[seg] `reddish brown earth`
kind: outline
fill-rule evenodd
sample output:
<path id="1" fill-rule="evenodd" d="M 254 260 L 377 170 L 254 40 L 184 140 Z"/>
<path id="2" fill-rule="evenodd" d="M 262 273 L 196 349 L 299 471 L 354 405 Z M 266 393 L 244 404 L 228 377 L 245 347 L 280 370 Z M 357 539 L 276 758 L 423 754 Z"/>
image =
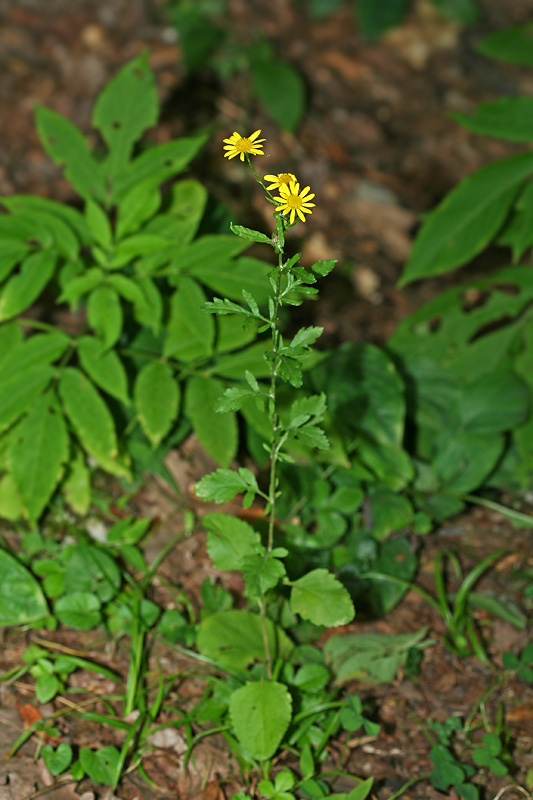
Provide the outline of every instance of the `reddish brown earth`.
<path id="1" fill-rule="evenodd" d="M 296 0 L 229 0 L 228 20 L 241 41 L 250 41 L 256 28 L 266 31 L 278 54 L 299 68 L 308 86 L 309 108 L 297 136 L 280 131 L 248 96 L 242 75 L 223 82 L 207 69 L 194 76 L 187 75 L 164 0 L 0 0 L 0 195 L 35 193 L 61 200 L 74 200 L 69 187 L 41 150 L 34 128 L 33 105 L 40 102 L 64 114 L 90 135 L 90 110 L 97 94 L 123 63 L 148 47 L 163 106 L 163 120 L 151 136 L 163 142 L 213 122 L 217 131 L 191 170 L 216 197 L 230 205 L 239 222 L 270 228 L 263 200 L 240 163 L 222 158 L 221 140 L 234 130 L 261 130 L 267 139 L 265 171 L 292 170 L 316 193 L 317 208 L 306 223 L 303 263 L 336 256 L 342 267 L 324 285 L 320 301 L 306 313 L 325 328 L 325 342 L 361 339 L 382 344 L 405 315 L 456 279 L 457 275 L 417 284 L 399 293 L 395 287 L 421 218 L 464 176 L 518 147 L 470 134 L 448 117 L 452 111 L 472 111 L 478 102 L 533 90 L 533 72 L 488 61 L 474 49 L 483 34 L 531 19 L 532 0 L 480 0 L 482 22 L 466 30 L 437 16 L 431 6 L 421 1 L 405 23 L 376 44 L 368 45 L 359 37 L 350 9 L 343 7 L 325 21 L 310 21 Z M 382 687 L 348 686 L 368 699 L 383 727 L 378 738 L 350 737 L 331 744 L 329 764 L 363 777 L 375 776 L 375 800 L 388 800 L 407 781 L 430 772 L 429 745 L 418 722 L 456 715 L 468 717 L 495 675 L 474 659 L 460 661 L 442 647 L 443 625 L 435 613 L 412 591 L 395 611 L 378 623 L 355 621 L 350 631 L 406 632 L 427 624 L 436 643 L 426 651 L 420 675 Z M 188 775 L 183 771 L 183 739 L 169 727 L 144 765 L 159 789 L 151 789 L 131 772 L 116 793 L 121 799 L 176 797 L 221 800 L 240 788 L 239 773 L 220 740 L 205 738 L 195 752 L 195 764 Z M 431 591 L 432 558 L 437 549 L 452 547 L 460 552 L 466 569 L 503 544 L 512 546 L 513 554 L 499 563 L 480 587 L 519 598 L 516 570 L 532 569 L 531 533 L 518 533 L 495 515 L 473 511 L 422 541 L 420 583 Z M 0 769 L 0 800 L 13 800 L 41 796 L 61 800 L 112 798 L 85 783 L 55 785 L 41 760 L 33 760 L 36 742 L 30 742 Z M 512 779 L 520 785 L 533 765 L 533 692 L 522 682 L 513 679 L 495 692 L 485 710 L 493 720 L 501 704 L 512 737 L 517 770 Z M 196 605 L 202 579 L 213 574 L 200 530 L 178 546 L 163 564 L 153 598 L 166 604 L 165 579 L 181 585 Z M 181 506 L 168 489 L 153 481 L 131 503 L 132 512 L 157 517 L 162 524 L 148 546 L 149 558 L 182 526 Z M 36 706 L 31 680 L 25 678 L 9 687 L 0 686 L 0 752 L 7 752 L 28 717 L 27 703 Z M 127 673 L 127 648 L 123 641 L 112 647 L 98 633 L 41 632 L 42 637 Z M 208 469 L 204 456 L 192 441 L 172 456 L 171 467 L 191 506 L 190 485 Z M 491 640 L 491 657 L 497 667 L 505 650 L 519 651 L 529 639 L 506 624 L 481 617 Z M 65 718 L 60 735 L 77 745 L 121 744 L 115 734 Z M 202 681 L 195 676 L 177 680 L 166 715 L 169 723 L 201 695 Z M 1 671 L 17 665 L 26 646 L 40 634 L 6 632 L 0 660 Z M 190 673 L 194 665 L 175 652 L 156 647 L 157 656 L 167 674 Z M 522 796 L 509 779 L 485 778 L 487 800 L 501 796 L 511 800 Z M 90 673 L 74 676 L 87 698 L 114 690 Z M 404 792 L 405 799 L 444 797 L 423 781 Z M 500 251 L 478 258 L 474 269 L 480 273 L 503 263 Z M 44 715 L 62 709 L 68 697 L 38 711 Z M 279 762 L 294 765 L 288 755 Z"/>

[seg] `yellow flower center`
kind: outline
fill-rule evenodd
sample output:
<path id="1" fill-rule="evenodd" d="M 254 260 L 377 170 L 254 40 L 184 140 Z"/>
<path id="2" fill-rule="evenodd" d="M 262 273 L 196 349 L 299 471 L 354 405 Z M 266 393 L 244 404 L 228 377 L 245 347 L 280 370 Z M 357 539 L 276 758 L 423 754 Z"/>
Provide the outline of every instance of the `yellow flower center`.
<path id="1" fill-rule="evenodd" d="M 292 174 L 288 173 L 282 173 L 278 175 L 279 186 L 284 184 L 287 185 L 292 181 L 294 180 L 294 176 Z"/>
<path id="2" fill-rule="evenodd" d="M 249 138 L 242 137 L 234 145 L 235 149 L 239 152 L 249 152 L 253 145 Z"/>
<path id="3" fill-rule="evenodd" d="M 289 208 L 297 209 L 301 207 L 302 203 L 302 199 L 297 195 L 290 194 L 286 199 L 286 203 Z"/>

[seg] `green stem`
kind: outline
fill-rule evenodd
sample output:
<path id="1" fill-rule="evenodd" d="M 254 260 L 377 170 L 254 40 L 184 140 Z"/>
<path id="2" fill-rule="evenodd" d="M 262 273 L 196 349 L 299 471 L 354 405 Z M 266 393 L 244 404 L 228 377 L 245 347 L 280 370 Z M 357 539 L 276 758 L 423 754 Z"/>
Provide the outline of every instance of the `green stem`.
<path id="1" fill-rule="evenodd" d="M 511 509 L 496 502 L 474 495 L 467 495 L 463 498 L 467 501 L 489 509 L 500 513 L 508 518 L 526 526 L 530 528 L 533 527 L 533 517 L 524 513 Z"/>

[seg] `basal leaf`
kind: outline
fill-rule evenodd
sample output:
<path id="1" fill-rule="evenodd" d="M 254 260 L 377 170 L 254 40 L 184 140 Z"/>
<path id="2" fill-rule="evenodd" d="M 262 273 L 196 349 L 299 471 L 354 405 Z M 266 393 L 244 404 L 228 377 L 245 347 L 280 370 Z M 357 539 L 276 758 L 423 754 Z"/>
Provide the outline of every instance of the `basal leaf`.
<path id="1" fill-rule="evenodd" d="M 197 644 L 200 653 L 209 657 L 222 666 L 237 669 L 245 669 L 252 661 L 265 661 L 265 647 L 260 617 L 256 614 L 243 610 L 229 610 L 213 614 L 203 619 L 199 626 Z M 266 618 L 266 630 L 272 657 L 287 657 L 294 647 L 284 631 Z"/>
<path id="2" fill-rule="evenodd" d="M 39 584 L 30 572 L 13 556 L 5 550 L 0 549 L 0 626 L 24 625 L 35 621 L 47 616 L 49 612 L 45 598 Z"/>
<path id="3" fill-rule="evenodd" d="M 461 113 L 454 113 L 453 118 L 466 128 L 482 135 L 492 136 L 510 141 L 527 142 L 533 140 L 533 98 L 526 96 L 519 96 L 515 97 L 507 97 L 478 105 L 471 116 Z"/>
<path id="4" fill-rule="evenodd" d="M 292 132 L 296 130 L 304 112 L 306 103 L 306 93 L 304 80 L 298 71 L 291 65 L 286 62 L 273 58 L 253 61 L 251 73 L 253 90 L 270 116 L 283 128 Z"/>
<path id="5" fill-rule="evenodd" d="M 57 256 L 54 252 L 43 250 L 29 256 L 22 264 L 19 273 L 11 277 L 4 285 L 0 291 L 0 322 L 8 319 L 27 309 L 39 296 L 53 274 L 57 263 Z"/>
<path id="6" fill-rule="evenodd" d="M 280 744 L 288 728 L 292 714 L 292 700 L 286 686 L 278 682 L 261 680 L 247 683 L 232 694 L 229 709 L 232 725 L 238 739 L 245 752 L 251 757 L 260 760 L 265 760 L 273 756 Z"/>
<path id="7" fill-rule="evenodd" d="M 19 418 L 35 401 L 44 390 L 54 376 L 54 371 L 51 367 L 44 365 L 38 365 L 24 371 L 15 373 L 8 379 L 0 382 L 0 431 L 4 430 Z"/>
<path id="8" fill-rule="evenodd" d="M 180 173 L 184 168 L 194 157 L 209 137 L 207 133 L 200 133 L 195 135 L 168 142 L 145 150 L 125 167 L 117 177 L 113 185 L 112 198 L 115 203 L 120 202 L 125 195 L 135 186 L 147 179 L 161 182 Z"/>
<path id="9" fill-rule="evenodd" d="M 71 122 L 59 114 L 39 105 L 36 110 L 37 129 L 44 148 L 57 165 L 64 166 L 65 176 L 82 197 L 105 200 L 106 192 L 101 168 L 98 162 L 93 158 L 84 136 Z"/>
<path id="10" fill-rule="evenodd" d="M 103 285 L 93 290 L 89 296 L 88 305 L 88 320 L 91 327 L 98 333 L 102 340 L 104 348 L 108 349 L 116 343 L 122 333 L 123 319 L 123 313 L 120 299 L 116 291 L 111 286 Z"/>
<path id="11" fill-rule="evenodd" d="M 155 447 L 169 431 L 177 415 L 179 407 L 180 393 L 179 385 L 169 366 L 158 361 L 149 362 L 139 373 L 134 386 L 134 398 L 141 427 Z"/>
<path id="12" fill-rule="evenodd" d="M 100 132 L 110 151 L 103 165 L 103 170 L 111 181 L 119 174 L 130 159 L 134 144 L 145 130 L 156 123 L 158 114 L 158 99 L 154 76 L 149 67 L 147 51 L 125 65 L 120 71 L 107 85 L 96 101 L 93 112 L 92 123 Z"/>
<path id="13" fill-rule="evenodd" d="M 83 336 L 78 339 L 78 353 L 82 367 L 87 374 L 99 387 L 125 404 L 129 404 L 127 375 L 123 363 L 115 350 L 104 350 L 102 342 L 95 337 L 89 336 Z"/>
<path id="14" fill-rule="evenodd" d="M 216 413 L 215 408 L 217 401 L 224 393 L 224 385 L 215 379 L 198 375 L 190 377 L 187 383 L 185 398 L 185 410 L 201 443 L 212 457 L 223 466 L 228 466 L 236 454 L 238 443 L 238 434 L 235 414 L 231 411 L 224 414 Z"/>
<path id="15" fill-rule="evenodd" d="M 509 212 L 510 207 L 520 188 L 521 182 L 533 172 L 533 153 L 524 153 L 500 160 L 472 174 L 451 191 L 438 207 L 429 214 L 416 239 L 409 260 L 399 284 L 403 286 L 413 280 L 442 274 L 468 261 L 484 249 L 498 232 Z"/>
<path id="16" fill-rule="evenodd" d="M 168 332 L 163 352 L 165 356 L 172 356 L 180 361 L 188 362 L 207 357 L 212 353 L 215 335 L 215 324 L 213 318 L 201 309 L 205 301 L 205 296 L 199 285 L 193 280 L 189 278 L 182 278 L 176 291 L 172 296 L 169 322 L 167 328 Z"/>
<path id="17" fill-rule="evenodd" d="M 59 385 L 59 392 L 65 412 L 76 434 L 85 450 L 99 462 L 102 467 L 113 474 L 123 475 L 128 474 L 124 467 L 116 461 L 118 453 L 115 426 L 109 410 L 93 384 L 77 368 L 67 367 L 62 370 Z"/>
<path id="18" fill-rule="evenodd" d="M 304 619 L 310 620 L 313 624 L 318 625 L 334 626 L 346 624 L 352 620 L 355 614 L 353 604 L 348 593 L 342 584 L 330 573 L 324 569 L 314 569 L 293 583 L 291 593 L 291 608 L 294 613 L 298 613 Z"/>
<path id="19" fill-rule="evenodd" d="M 25 513 L 30 522 L 35 523 L 41 515 L 61 477 L 68 455 L 69 437 L 63 417 L 51 394 L 41 396 L 34 404 L 30 411 L 17 428 L 16 435 L 11 447 L 11 469 Z"/>

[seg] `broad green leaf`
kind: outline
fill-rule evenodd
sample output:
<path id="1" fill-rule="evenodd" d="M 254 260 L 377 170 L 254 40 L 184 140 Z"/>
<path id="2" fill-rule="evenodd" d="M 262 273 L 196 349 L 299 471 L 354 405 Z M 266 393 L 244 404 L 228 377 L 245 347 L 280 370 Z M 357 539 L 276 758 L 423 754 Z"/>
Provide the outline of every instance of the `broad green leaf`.
<path id="1" fill-rule="evenodd" d="M 23 263 L 18 274 L 14 275 L 5 283 L 0 291 L 0 323 L 20 313 L 33 304 L 53 275 L 57 261 L 57 255 L 51 251 L 40 251 L 28 257 Z"/>
<path id="2" fill-rule="evenodd" d="M 281 126 L 286 130 L 293 132 L 297 129 L 305 110 L 306 102 L 306 92 L 304 80 L 298 71 L 289 63 L 273 58 L 252 61 L 251 75 L 252 79 L 252 89 L 269 115 Z"/>
<path id="3" fill-rule="evenodd" d="M 358 458 L 363 465 L 368 468 L 376 479 L 395 492 L 404 488 L 414 477 L 415 470 L 410 457 L 401 447 L 391 444 L 361 440 L 357 444 L 357 451 Z"/>
<path id="4" fill-rule="evenodd" d="M 215 335 L 215 324 L 213 318 L 201 309 L 205 301 L 205 296 L 201 288 L 194 280 L 187 278 L 182 278 L 177 289 L 171 297 L 170 306 L 170 316 L 167 328 L 168 332 L 163 352 L 166 357 L 170 356 L 185 362 L 191 362 L 208 356 L 212 353 Z"/>
<path id="5" fill-rule="evenodd" d="M 443 16 L 461 23 L 464 25 L 471 25 L 477 22 L 479 18 L 479 9 L 476 0 L 433 0 L 435 5 Z"/>
<path id="6" fill-rule="evenodd" d="M 169 7 L 170 19 L 176 28 L 182 50 L 184 62 L 187 70 L 192 71 L 198 70 L 208 62 L 211 54 L 224 35 L 222 31 L 210 18 L 201 5 L 189 4 L 179 4 Z"/>
<path id="7" fill-rule="evenodd" d="M 217 353 L 222 353 L 237 350 L 256 338 L 256 325 L 243 325 L 243 319 L 236 316 L 218 316 L 217 321 L 217 330 L 216 347 Z"/>
<path id="8" fill-rule="evenodd" d="M 180 397 L 180 390 L 178 382 L 169 366 L 158 361 L 154 361 L 147 364 L 138 374 L 135 383 L 133 392 L 138 417 L 144 432 L 155 447 L 169 431 L 178 413 Z"/>
<path id="9" fill-rule="evenodd" d="M 19 519 L 23 516 L 23 510 L 20 498 L 18 494 L 16 485 L 11 474 L 4 474 L 0 479 L 0 517 L 11 521 L 15 521 Z"/>
<path id="10" fill-rule="evenodd" d="M 233 352 L 218 357 L 212 369 L 215 374 L 225 378 L 236 380 L 243 380 L 247 370 L 256 377 L 261 378 L 270 376 L 271 370 L 270 364 L 264 355 L 271 350 L 271 343 L 266 339 L 265 341 L 257 342 L 244 349 L 239 352 Z M 240 318 L 229 318 L 238 320 Z"/>
<path id="11" fill-rule="evenodd" d="M 46 198 L 33 195 L 17 195 L 9 198 L 2 198 L 1 204 L 13 211 L 29 212 L 30 216 L 34 211 L 44 212 L 49 215 L 59 218 L 69 227 L 73 229 L 80 241 L 84 244 L 90 243 L 92 237 L 82 214 L 77 209 L 59 202 Z"/>
<path id="12" fill-rule="evenodd" d="M 372 0 L 359 0 L 357 7 L 358 19 L 362 34 L 369 41 L 374 41 L 384 34 L 387 30 L 400 24 L 408 12 L 409 8 L 409 0 L 380 0 L 379 4 Z"/>
<path id="13" fill-rule="evenodd" d="M 0 381 L 0 432 L 8 427 L 20 417 L 35 401 L 44 390 L 54 376 L 54 371 L 51 367 L 39 365 L 17 373 L 5 381 Z"/>
<path id="14" fill-rule="evenodd" d="M 62 218 L 56 214 L 38 209 L 33 210 L 32 215 L 36 225 L 41 226 L 48 230 L 53 240 L 51 247 L 56 250 L 58 254 L 69 260 L 74 260 L 78 258 L 79 254 L 79 242 L 76 234 L 68 223 Z"/>
<path id="15" fill-rule="evenodd" d="M 105 349 L 111 348 L 121 336 L 123 324 L 123 315 L 121 301 L 116 291 L 111 286 L 101 285 L 92 291 L 88 300 L 88 320 L 91 328 L 97 332 L 101 338 Z"/>
<path id="16" fill-rule="evenodd" d="M 23 333 L 18 321 L 13 321 L 0 324 L 0 367 L 3 376 L 5 362 L 11 356 L 13 351 L 24 341 Z"/>
<path id="17" fill-rule="evenodd" d="M 116 234 L 118 239 L 122 239 L 127 234 L 137 231 L 142 224 L 156 213 L 160 206 L 161 202 L 161 195 L 158 188 L 153 185 L 153 181 L 149 179 L 133 187 L 127 194 L 121 202 L 119 206 Z"/>
<path id="18" fill-rule="evenodd" d="M 246 587 L 245 592 L 248 598 L 262 600 L 268 591 L 278 585 L 281 580 L 286 577 L 286 570 L 282 561 L 276 557 L 274 551 L 266 555 L 264 553 L 247 555 L 243 558 L 242 565 L 242 573 L 246 583 Z M 287 554 L 287 550 L 283 549 L 284 554 Z"/>
<path id="19" fill-rule="evenodd" d="M 24 258 L 30 249 L 30 246 L 24 242 L 8 239 L 0 239 L 0 281 L 3 281 L 11 272 Z"/>
<path id="20" fill-rule="evenodd" d="M 500 160 L 472 174 L 451 191 L 438 207 L 429 214 L 416 239 L 407 265 L 400 281 L 400 286 L 417 279 L 439 275 L 468 261 L 484 249 L 498 232 L 509 212 L 510 207 L 520 188 L 521 182 L 533 172 L 533 153 L 524 153 Z"/>
<path id="21" fill-rule="evenodd" d="M 292 583 L 291 598 L 290 602 L 292 611 L 299 614 L 304 619 L 309 620 L 316 625 L 323 625 L 331 627 L 346 624 L 352 620 L 355 614 L 353 604 L 348 593 L 342 584 L 330 573 L 324 569 L 316 569 L 309 572 L 301 578 Z"/>
<path id="22" fill-rule="evenodd" d="M 260 535 L 246 522 L 228 514 L 213 513 L 205 516 L 203 520 L 203 524 L 207 531 L 207 545 L 208 553 L 215 567 L 220 570 L 241 570 L 243 559 L 248 555 L 256 554 L 261 543 Z"/>
<path id="23" fill-rule="evenodd" d="M 91 488 L 90 471 L 86 465 L 83 453 L 80 449 L 76 449 L 74 457 L 69 463 L 66 478 L 62 486 L 62 490 L 66 501 L 73 511 L 81 516 L 85 516 L 90 508 L 91 498 Z"/>
<path id="24" fill-rule="evenodd" d="M 88 200 L 85 207 L 85 219 L 90 230 L 93 238 L 102 248 L 106 252 L 111 251 L 113 244 L 113 234 L 108 215 L 105 212 L 95 201 Z"/>
<path id="25" fill-rule="evenodd" d="M 158 145 L 144 151 L 126 166 L 117 177 L 114 183 L 112 196 L 113 202 L 118 203 L 135 186 L 147 179 L 151 179 L 155 182 L 161 182 L 178 174 L 194 157 L 206 141 L 208 137 L 207 132 L 194 135 Z"/>
<path id="26" fill-rule="evenodd" d="M 68 120 L 59 114 L 39 105 L 36 109 L 36 118 L 37 128 L 43 147 L 56 164 L 64 167 L 65 176 L 81 196 L 87 199 L 92 198 L 99 200 L 104 200 L 106 195 L 105 185 L 100 165 L 93 157 L 82 133 Z"/>
<path id="27" fill-rule="evenodd" d="M 169 236 L 145 232 L 140 232 L 128 236 L 120 241 L 115 248 L 113 258 L 110 264 L 111 268 L 116 269 L 137 259 L 142 256 L 153 255 L 158 256 L 166 254 L 169 248 L 174 247 L 176 250 L 176 244 Z"/>
<path id="28" fill-rule="evenodd" d="M 262 680 L 247 683 L 232 694 L 229 707 L 230 719 L 236 735 L 244 751 L 252 758 L 262 761 L 272 757 L 278 748 L 288 728 L 292 714 L 292 701 L 287 687 L 279 682 Z"/>
<path id="29" fill-rule="evenodd" d="M 81 542 L 69 549 L 65 562 L 64 580 L 66 593 L 71 593 L 80 591 L 94 594 L 102 602 L 109 602 L 116 594 L 120 586 L 122 577 L 120 568 L 116 561 L 108 552 L 97 545 Z"/>
<path id="30" fill-rule="evenodd" d="M 440 480 L 440 488 L 444 489 L 447 494 L 452 494 L 461 497 L 479 488 L 493 470 L 502 454 L 504 447 L 503 437 L 494 434 L 490 437 L 466 430 L 460 431 L 443 431 L 437 440 L 435 448 L 436 452 L 431 465 Z"/>
<path id="31" fill-rule="evenodd" d="M 30 522 L 35 523 L 41 515 L 62 475 L 68 455 L 69 439 L 64 419 L 51 395 L 47 394 L 40 397 L 34 404 L 30 411 L 17 428 L 16 435 L 11 447 L 11 469 L 25 513 Z"/>
<path id="32" fill-rule="evenodd" d="M 347 429 L 347 436 L 362 432 L 384 445 L 400 445 L 403 439 L 405 411 L 404 386 L 390 358 L 380 348 L 364 343 L 345 343 L 338 348 L 311 373 L 314 385 L 328 397 L 328 406 L 341 430 Z"/>
<path id="33" fill-rule="evenodd" d="M 127 470 L 117 461 L 117 443 L 114 423 L 110 412 L 100 395 L 91 382 L 77 368 L 67 367 L 62 370 L 59 385 L 59 391 L 65 412 L 71 423 L 77 436 L 85 450 L 99 462 L 102 467 L 113 474 L 124 475 L 128 474 Z"/>
<path id="34" fill-rule="evenodd" d="M 100 131 L 109 149 L 110 153 L 103 165 L 103 169 L 111 182 L 121 173 L 131 156 L 134 144 L 146 129 L 156 124 L 158 113 L 158 99 L 154 76 L 149 67 L 148 55 L 146 51 L 125 65 L 120 71 L 107 85 L 98 98 L 93 109 L 92 125 Z"/>
<path id="35" fill-rule="evenodd" d="M 80 748 L 80 761 L 84 771 L 96 785 L 101 784 L 113 787 L 118 779 L 117 771 L 121 762 L 119 750 L 112 746 L 106 746 L 94 751 L 86 747 Z"/>
<path id="36" fill-rule="evenodd" d="M 255 494 L 258 490 L 257 482 L 255 476 L 248 470 L 240 467 L 238 471 L 227 469 L 218 469 L 214 472 L 202 478 L 195 486 L 195 492 L 197 496 L 207 501 L 218 503 L 228 502 L 234 498 L 238 493 L 251 493 Z"/>
<path id="37" fill-rule="evenodd" d="M 521 259 L 526 250 L 533 244 L 533 182 L 527 182 L 518 198 L 510 218 L 497 239 L 497 244 L 502 245 L 506 245 L 512 248 L 513 258 L 514 264 Z"/>
<path id="38" fill-rule="evenodd" d="M 473 114 L 455 113 L 452 117 L 462 125 L 473 132 L 512 141 L 529 142 L 533 140 L 533 98 L 525 96 L 503 98 L 478 105 Z"/>
<path id="39" fill-rule="evenodd" d="M 533 53 L 531 45 L 533 30 L 533 24 L 530 23 L 519 27 L 508 28 L 491 34 L 485 37 L 477 46 L 477 50 L 483 55 L 510 63 L 519 64 L 525 66 L 533 66 Z"/>
<path id="40" fill-rule="evenodd" d="M 231 259 L 249 247 L 249 243 L 240 240 L 235 236 L 220 234 L 207 234 L 196 239 L 178 253 L 171 266 L 172 273 L 177 277 L 181 274 L 197 275 L 198 270 L 207 269 L 215 271 L 223 265 L 227 266 Z M 242 298 L 241 291 L 238 299 Z"/>
<path id="41" fill-rule="evenodd" d="M 204 283 L 215 292 L 227 298 L 237 301 L 242 301 L 242 290 L 247 289 L 260 305 L 266 305 L 270 292 L 270 286 L 267 275 L 271 270 L 271 266 L 258 259 L 243 256 L 233 261 L 222 261 L 222 259 L 211 264 L 200 264 L 190 271 L 196 278 Z M 240 241 L 233 237 L 236 242 Z"/>
<path id="42" fill-rule="evenodd" d="M 49 364 L 57 360 L 71 344 L 71 338 L 66 334 L 60 331 L 31 335 L 18 345 L 9 349 L 4 360 L 0 361 L 2 380 L 6 380 L 35 366 L 41 366 Z"/>
<path id="43" fill-rule="evenodd" d="M 41 751 L 41 755 L 47 768 L 54 777 L 65 771 L 72 761 L 72 748 L 65 742 L 60 742 L 55 749 L 49 745 L 45 745 Z"/>
<path id="44" fill-rule="evenodd" d="M 228 466 L 236 455 L 238 443 L 238 434 L 236 417 L 232 411 L 221 415 L 215 411 L 216 402 L 224 393 L 224 384 L 212 378 L 197 375 L 191 377 L 187 382 L 185 397 L 185 409 L 187 416 L 191 422 L 200 442 L 214 459 L 224 467 Z"/>
<path id="45" fill-rule="evenodd" d="M 369 491 L 371 527 L 372 534 L 376 539 L 383 540 L 393 531 L 401 530 L 409 525 L 413 516 L 413 509 L 407 497 L 396 493 L 385 487 L 378 484 L 376 487 L 371 487 Z"/>
<path id="46" fill-rule="evenodd" d="M 48 228 L 37 222 L 32 214 L 22 212 L 5 215 L 5 214 L 0 215 L 0 239 L 10 243 L 23 243 L 28 245 L 32 244 L 37 245 L 44 249 L 50 248 L 53 243 L 53 238 Z"/>
<path id="47" fill-rule="evenodd" d="M 482 376 L 475 382 L 467 385 L 457 399 L 457 409 L 460 422 L 466 431 L 485 437 L 491 437 L 510 429 L 517 427 L 526 421 L 530 412 L 530 392 L 525 382 L 515 374 L 506 369 Z"/>
<path id="48" fill-rule="evenodd" d="M 193 238 L 199 226 L 205 210 L 208 198 L 208 193 L 204 186 L 196 179 L 183 179 L 173 184 L 165 198 L 166 215 L 159 214 L 148 224 L 147 229 L 153 228 L 153 232 L 157 232 L 171 236 L 183 244 L 190 242 Z M 164 215 L 169 219 L 163 224 L 170 226 L 158 230 L 159 222 Z"/>
<path id="49" fill-rule="evenodd" d="M 211 614 L 199 624 L 197 644 L 199 652 L 225 667 L 232 669 L 245 669 L 252 661 L 265 661 L 265 648 L 260 617 L 248 611 L 242 610 L 230 610 Z M 266 618 L 266 628 L 270 651 L 274 662 L 277 657 L 287 657 L 294 647 L 284 631 Z"/>
<path id="50" fill-rule="evenodd" d="M 123 364 L 117 353 L 113 350 L 104 351 L 101 340 L 91 336 L 83 336 L 78 339 L 78 353 L 83 369 L 96 384 L 105 391 L 127 405 L 129 403 L 127 375 Z"/>
<path id="51" fill-rule="evenodd" d="M 399 667 L 405 663 L 409 649 L 418 646 L 426 636 L 427 628 L 425 627 L 413 633 L 404 634 L 360 633 L 356 634 L 334 635 L 329 638 L 324 647 L 325 654 L 336 677 L 336 683 L 341 684 L 361 679 L 373 682 L 388 682 L 393 680 Z"/>
<path id="52" fill-rule="evenodd" d="M 91 291 L 104 282 L 104 273 L 102 269 L 95 267 L 89 269 L 82 275 L 74 278 L 67 283 L 58 299 L 58 303 L 67 302 L 74 308 L 79 298 Z"/>
<path id="53" fill-rule="evenodd" d="M 39 584 L 30 572 L 14 557 L 10 553 L 0 548 L 0 627 L 6 626 L 23 625 L 36 621 L 47 616 L 49 612 L 45 598 Z"/>

